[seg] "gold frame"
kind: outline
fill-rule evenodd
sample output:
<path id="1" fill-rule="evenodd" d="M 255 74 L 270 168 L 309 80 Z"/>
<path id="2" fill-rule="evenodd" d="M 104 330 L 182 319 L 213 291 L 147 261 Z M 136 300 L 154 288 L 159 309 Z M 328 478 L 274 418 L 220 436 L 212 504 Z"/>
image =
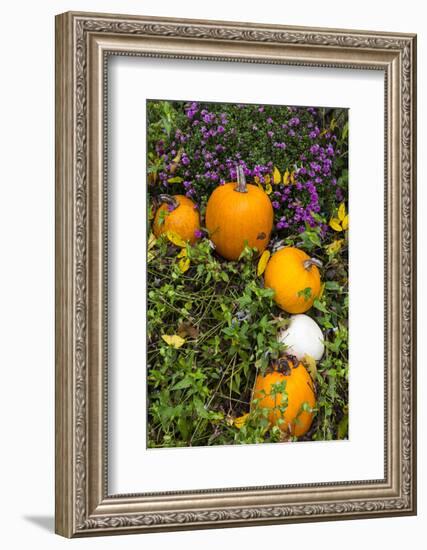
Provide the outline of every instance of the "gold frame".
<path id="1" fill-rule="evenodd" d="M 416 159 L 415 113 L 416 105 L 416 36 L 409 34 L 305 28 L 242 23 L 80 13 L 66 13 L 56 17 L 56 511 L 56 532 L 67 537 L 158 531 L 416 514 L 416 293 L 416 196 L 415 191 Z M 106 61 L 109 55 L 138 55 L 156 57 L 291 64 L 302 66 L 364 68 L 385 72 L 386 264 L 385 460 L 385 478 L 381 480 L 225 490 L 206 490 L 137 495 L 109 495 L 107 486 L 106 317 L 106 288 L 104 270 L 106 259 L 105 205 L 106 111 Z"/>

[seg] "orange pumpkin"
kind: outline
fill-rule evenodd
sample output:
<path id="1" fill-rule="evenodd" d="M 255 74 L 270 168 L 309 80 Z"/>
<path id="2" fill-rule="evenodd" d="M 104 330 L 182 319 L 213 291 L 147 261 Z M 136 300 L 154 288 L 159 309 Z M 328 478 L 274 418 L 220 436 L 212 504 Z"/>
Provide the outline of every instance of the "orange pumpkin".
<path id="1" fill-rule="evenodd" d="M 255 384 L 253 398 L 259 400 L 255 407 L 271 409 L 268 418 L 271 425 L 275 425 L 280 417 L 285 421 L 277 424 L 282 431 L 298 437 L 302 436 L 307 433 L 311 426 L 313 418 L 313 413 L 302 409 L 304 403 L 308 404 L 311 409 L 315 408 L 316 402 L 315 392 L 311 377 L 302 363 L 298 363 L 295 367 L 290 360 L 286 366 L 287 372 L 281 372 L 276 365 L 273 371 L 263 375 L 258 375 Z M 287 406 L 285 401 L 282 402 L 282 393 L 274 393 L 272 386 L 286 381 L 285 391 L 287 396 Z M 283 413 L 279 407 L 286 407 Z"/>
<path id="2" fill-rule="evenodd" d="M 166 195 L 160 195 L 159 199 L 161 203 L 160 207 L 157 209 L 153 225 L 154 236 L 158 237 L 164 233 L 170 231 L 178 235 L 184 240 L 193 244 L 197 241 L 196 231 L 200 230 L 200 220 L 199 213 L 194 203 L 187 197 L 183 195 L 176 195 L 172 196 Z"/>
<path id="3" fill-rule="evenodd" d="M 211 195 L 208 201 L 206 211 L 206 226 L 210 234 L 211 239 L 220 255 L 229 260 L 237 260 L 242 252 L 246 244 L 251 248 L 256 247 L 260 253 L 265 249 L 268 244 L 273 224 L 273 208 L 267 194 L 257 186 L 246 183 L 242 167 L 238 166 L 238 182 L 228 183 L 217 187 Z"/>
<path id="4" fill-rule="evenodd" d="M 271 257 L 265 270 L 265 286 L 271 288 L 275 291 L 274 298 L 277 304 L 285 311 L 293 314 L 305 312 L 311 308 L 315 299 L 319 296 L 321 288 L 321 281 L 318 267 L 322 265 L 318 260 L 311 258 L 303 251 L 297 248 L 291 247 L 286 247 L 275 252 Z"/>

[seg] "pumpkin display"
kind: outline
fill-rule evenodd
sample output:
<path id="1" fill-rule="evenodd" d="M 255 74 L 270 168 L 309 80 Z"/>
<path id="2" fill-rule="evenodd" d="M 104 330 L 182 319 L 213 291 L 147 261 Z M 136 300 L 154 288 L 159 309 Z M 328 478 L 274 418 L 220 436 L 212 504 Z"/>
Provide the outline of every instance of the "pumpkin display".
<path id="1" fill-rule="evenodd" d="M 156 212 L 153 227 L 154 235 L 157 237 L 169 231 L 175 233 L 184 240 L 193 244 L 197 241 L 196 231 L 200 230 L 200 220 L 199 213 L 194 203 L 187 197 L 183 195 L 176 195 L 172 196 L 163 194 L 159 196 L 160 205 Z"/>
<path id="2" fill-rule="evenodd" d="M 319 361 L 322 357 L 325 349 L 324 342 L 324 337 L 322 331 L 316 322 L 310 316 L 303 314 L 298 314 L 291 317 L 289 325 L 281 331 L 278 336 L 278 340 L 287 346 L 286 353 L 295 356 L 298 360 L 302 360 L 307 355 L 311 356 L 315 361 Z"/>
<path id="3" fill-rule="evenodd" d="M 321 262 L 317 259 L 311 258 L 303 251 L 294 247 L 286 247 L 279 250 L 272 255 L 266 267 L 264 281 L 266 287 L 274 290 L 274 298 L 279 307 L 285 311 L 292 314 L 305 312 L 311 308 L 315 299 L 319 296 L 321 287 L 321 281 L 318 267 L 322 266 Z"/>
<path id="4" fill-rule="evenodd" d="M 314 386 L 311 377 L 302 363 L 298 362 L 296 366 L 290 360 L 286 360 L 284 369 L 275 365 L 272 371 L 262 375 L 258 375 L 254 387 L 253 398 L 258 400 L 255 407 L 271 409 L 268 418 L 270 425 L 274 426 L 281 417 L 284 421 L 277 424 L 282 431 L 298 437 L 305 435 L 311 427 L 314 413 L 303 409 L 303 405 L 307 404 L 312 409 L 316 406 L 316 400 Z M 282 383 L 286 382 L 285 390 L 287 397 L 287 405 L 282 404 L 282 394 L 274 392 L 273 388 L 275 384 Z M 278 407 L 287 406 L 282 412 Z"/>
<path id="5" fill-rule="evenodd" d="M 266 193 L 258 186 L 246 183 L 243 168 L 239 165 L 237 173 L 237 183 L 226 183 L 217 187 L 211 195 L 208 201 L 206 211 L 206 227 L 210 234 L 210 238 L 214 244 L 218 253 L 226 259 L 231 260 L 237 260 L 242 252 L 246 244 L 252 248 L 257 248 L 259 252 L 263 251 L 268 244 L 273 224 L 273 210 L 271 202 Z"/>

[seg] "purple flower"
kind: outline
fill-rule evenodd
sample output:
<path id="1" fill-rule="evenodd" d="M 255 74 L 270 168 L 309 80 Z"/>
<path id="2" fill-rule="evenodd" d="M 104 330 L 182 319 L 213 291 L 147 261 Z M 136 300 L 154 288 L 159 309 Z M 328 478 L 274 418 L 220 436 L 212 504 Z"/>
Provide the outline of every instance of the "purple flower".
<path id="1" fill-rule="evenodd" d="M 279 202 L 277 201 L 272 201 L 272 204 L 273 208 L 278 209 L 280 206 Z"/>
<path id="2" fill-rule="evenodd" d="M 273 119 L 270 117 L 268 117 L 266 121 L 268 123 L 266 124 L 271 124 L 273 123 Z"/>
<path id="3" fill-rule="evenodd" d="M 198 229 L 197 228 L 194 232 L 194 236 L 198 239 L 202 237 L 203 233 Z"/>
<path id="4" fill-rule="evenodd" d="M 221 125 L 217 127 L 217 133 L 219 133 L 220 134 L 225 132 L 225 128 Z"/>
<path id="5" fill-rule="evenodd" d="M 300 119 L 298 117 L 294 117 L 290 119 L 288 125 L 292 127 L 298 126 L 300 123 Z"/>
<path id="6" fill-rule="evenodd" d="M 264 110 L 264 106 L 260 106 L 258 109 L 258 110 L 261 114 Z"/>
<path id="7" fill-rule="evenodd" d="M 267 130 L 267 134 L 271 139 L 274 135 L 274 132 L 270 130 L 268 132 Z"/>
<path id="8" fill-rule="evenodd" d="M 274 147 L 278 148 L 283 150 L 284 149 L 286 148 L 286 144 L 283 142 L 275 142 L 274 145 Z"/>
<path id="9" fill-rule="evenodd" d="M 189 165 L 190 163 L 190 158 L 189 160 L 188 156 L 184 155 L 183 156 L 181 160 L 182 164 L 185 166 Z"/>

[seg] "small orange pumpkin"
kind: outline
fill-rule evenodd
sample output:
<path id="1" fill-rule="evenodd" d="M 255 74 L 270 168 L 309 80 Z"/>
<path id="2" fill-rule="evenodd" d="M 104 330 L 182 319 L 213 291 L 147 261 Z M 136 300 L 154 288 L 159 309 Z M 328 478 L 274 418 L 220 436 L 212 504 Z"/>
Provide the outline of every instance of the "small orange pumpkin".
<path id="1" fill-rule="evenodd" d="M 259 374 L 256 380 L 253 395 L 253 399 L 259 399 L 256 405 L 257 408 L 264 408 L 271 409 L 268 418 L 271 425 L 275 425 L 278 419 L 281 418 L 285 421 L 278 424 L 282 431 L 298 437 L 305 435 L 311 427 L 313 417 L 313 413 L 302 409 L 303 404 L 307 403 L 312 410 L 316 404 L 315 392 L 312 380 L 303 364 L 300 361 L 296 366 L 289 360 L 285 366 L 286 372 L 281 372 L 275 364 L 274 370 L 264 375 Z M 283 412 L 278 408 L 282 406 L 282 394 L 272 391 L 274 385 L 286 381 L 285 389 L 287 397 L 287 403 L 286 408 Z"/>
<path id="2" fill-rule="evenodd" d="M 206 211 L 206 226 L 210 234 L 211 239 L 220 255 L 229 260 L 237 260 L 242 252 L 246 243 L 251 248 L 256 247 L 260 253 L 265 249 L 268 244 L 273 224 L 273 209 L 270 200 L 265 192 L 257 186 L 246 183 L 242 167 L 238 166 L 238 181 L 218 186 L 211 195 L 208 201 Z"/>
<path id="3" fill-rule="evenodd" d="M 196 231 L 200 230 L 200 220 L 199 213 L 194 203 L 187 197 L 183 195 L 176 195 L 172 196 L 163 194 L 158 196 L 161 204 L 156 213 L 153 225 L 154 236 L 158 237 L 164 233 L 170 231 L 178 235 L 184 240 L 193 244 L 197 241 Z"/>
<path id="4" fill-rule="evenodd" d="M 272 255 L 265 270 L 265 286 L 271 288 L 275 291 L 274 298 L 277 304 L 285 311 L 292 314 L 303 313 L 311 308 L 315 299 L 319 296 L 321 288 L 321 281 L 318 267 L 322 265 L 320 261 L 310 257 L 303 251 L 297 248 L 291 247 L 286 247 L 279 250 Z"/>

